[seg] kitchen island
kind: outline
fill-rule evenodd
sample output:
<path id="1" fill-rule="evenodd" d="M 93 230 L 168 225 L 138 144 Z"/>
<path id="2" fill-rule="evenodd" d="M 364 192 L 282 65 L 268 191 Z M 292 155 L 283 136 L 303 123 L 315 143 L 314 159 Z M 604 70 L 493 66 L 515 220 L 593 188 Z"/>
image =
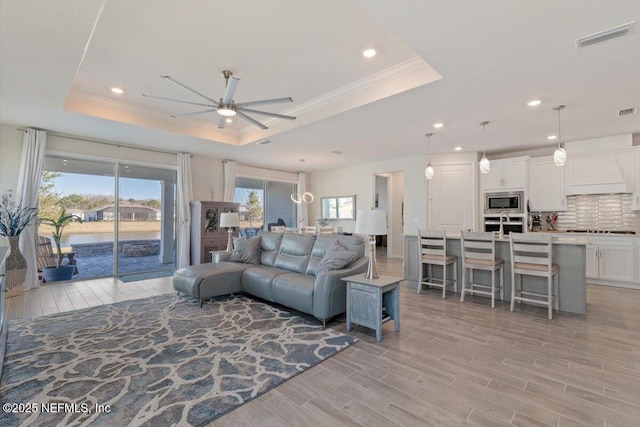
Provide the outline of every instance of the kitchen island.
<path id="1" fill-rule="evenodd" d="M 559 311 L 586 314 L 586 245 L 590 243 L 589 238 L 579 237 L 559 237 L 553 236 L 553 263 L 559 265 Z M 404 235 L 404 270 L 405 278 L 409 283 L 409 287 L 417 289 L 419 269 L 419 248 L 417 235 Z M 510 301 L 511 291 L 511 263 L 509 238 L 496 239 L 496 257 L 504 260 L 504 301 Z M 461 281 L 462 275 L 461 246 L 459 235 L 447 235 L 447 253 L 458 257 L 457 269 L 458 268 L 457 276 Z M 523 276 L 523 287 L 538 292 L 546 293 L 546 278 Z M 490 273 L 476 270 L 474 274 L 474 281 L 482 283 L 490 283 Z M 440 277 L 441 269 L 434 265 L 435 277 Z M 461 283 L 458 283 L 458 292 L 461 288 Z"/>

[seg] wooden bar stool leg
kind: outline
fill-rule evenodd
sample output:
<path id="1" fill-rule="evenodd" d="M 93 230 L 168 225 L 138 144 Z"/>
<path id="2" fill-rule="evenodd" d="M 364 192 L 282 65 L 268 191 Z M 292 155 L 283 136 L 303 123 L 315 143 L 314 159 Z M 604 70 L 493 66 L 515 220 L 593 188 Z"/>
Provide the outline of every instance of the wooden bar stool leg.
<path id="1" fill-rule="evenodd" d="M 444 299 L 446 296 L 447 276 L 447 270 L 448 264 L 447 266 L 446 260 L 445 263 L 443 265 L 443 283 L 442 298 Z"/>
<path id="2" fill-rule="evenodd" d="M 461 290 L 461 294 L 460 301 L 463 302 L 464 302 L 465 293 L 466 285 L 466 268 L 463 263 L 462 274 Z"/>
<path id="3" fill-rule="evenodd" d="M 457 268 L 457 260 L 455 260 L 453 264 L 454 274 L 454 292 L 458 293 L 458 287 Z"/>
<path id="4" fill-rule="evenodd" d="M 495 308 L 495 269 L 493 269 L 491 273 L 491 308 Z"/>
<path id="5" fill-rule="evenodd" d="M 560 278 L 557 276 L 561 275 L 557 272 L 554 278 L 554 283 L 556 287 L 556 291 L 555 296 L 556 294 L 556 299 L 555 303 L 556 311 L 560 310 Z"/>
<path id="6" fill-rule="evenodd" d="M 516 275 L 512 269 L 511 280 L 511 290 L 510 307 L 510 311 L 513 312 L 515 307 L 516 285 L 515 277 Z"/>
<path id="7" fill-rule="evenodd" d="M 472 296 L 474 295 L 473 291 L 474 277 L 474 271 L 472 267 L 470 270 L 469 268 L 469 275 L 470 281 L 469 285 L 470 295 Z"/>
<path id="8" fill-rule="evenodd" d="M 418 282 L 417 293 L 420 294 L 422 289 L 422 284 L 424 272 L 424 264 L 422 261 L 422 259 L 420 259 L 419 274 L 419 278 Z"/>
<path id="9" fill-rule="evenodd" d="M 504 301 L 504 266 L 503 264 L 500 268 L 500 297 L 501 301 Z"/>
<path id="10" fill-rule="evenodd" d="M 548 297 L 547 301 L 548 305 L 548 317 L 550 321 L 552 319 L 553 303 L 552 298 L 553 300 L 552 287 L 552 280 L 553 280 L 551 276 L 548 277 L 548 282 L 547 286 L 548 290 Z"/>

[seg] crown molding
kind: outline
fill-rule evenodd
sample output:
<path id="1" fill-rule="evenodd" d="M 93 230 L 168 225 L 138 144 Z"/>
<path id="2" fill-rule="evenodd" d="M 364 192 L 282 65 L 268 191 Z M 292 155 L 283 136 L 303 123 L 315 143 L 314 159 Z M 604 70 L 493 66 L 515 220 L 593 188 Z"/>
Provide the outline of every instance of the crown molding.
<path id="1" fill-rule="evenodd" d="M 236 146 L 242 146 L 303 125 L 311 123 L 414 88 L 440 79 L 443 77 L 419 56 L 415 56 L 393 66 L 285 110 L 282 114 L 297 116 L 297 120 L 293 122 L 275 118 L 260 120 L 270 129 L 262 130 L 248 124 L 239 129 L 226 129 L 222 131 L 213 123 L 185 118 L 172 118 L 165 112 L 86 92 L 72 89 L 65 100 L 64 110 L 115 121 L 187 135 Z"/>

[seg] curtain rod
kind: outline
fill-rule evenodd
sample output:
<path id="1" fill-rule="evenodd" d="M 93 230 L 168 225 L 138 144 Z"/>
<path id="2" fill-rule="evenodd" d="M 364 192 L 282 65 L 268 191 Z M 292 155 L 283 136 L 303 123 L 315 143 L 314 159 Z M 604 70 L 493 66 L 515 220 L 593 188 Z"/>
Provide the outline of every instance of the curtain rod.
<path id="1" fill-rule="evenodd" d="M 125 148 L 145 151 L 154 152 L 165 154 L 176 155 L 178 154 L 178 152 L 172 151 L 168 151 L 150 148 L 146 148 L 138 147 L 126 144 L 119 143 L 87 138 L 79 137 L 67 134 L 47 131 L 43 129 L 35 129 L 38 130 L 43 130 L 49 135 L 53 136 L 60 137 L 81 141 L 101 144 L 113 146 L 120 148 Z M 22 128 L 18 128 L 18 130 L 22 131 L 26 131 L 29 129 Z M 192 154 L 189 156 L 193 158 Z"/>

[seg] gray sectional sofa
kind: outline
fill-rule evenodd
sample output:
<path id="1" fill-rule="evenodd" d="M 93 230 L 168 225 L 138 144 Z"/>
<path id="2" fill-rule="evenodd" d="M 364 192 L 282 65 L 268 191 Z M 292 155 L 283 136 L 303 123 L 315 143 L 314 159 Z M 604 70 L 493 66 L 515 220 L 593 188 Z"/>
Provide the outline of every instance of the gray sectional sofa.
<path id="1" fill-rule="evenodd" d="M 200 305 L 207 298 L 233 293 L 244 292 L 268 301 L 277 303 L 314 316 L 325 324 L 333 316 L 346 312 L 346 285 L 340 278 L 365 272 L 368 260 L 365 256 L 365 244 L 361 237 L 331 234 L 312 235 L 289 233 L 264 232 L 259 237 L 259 250 L 252 262 L 231 262 L 232 254 L 228 252 L 217 252 L 212 263 L 191 266 L 175 271 L 173 279 L 173 285 L 178 294 L 183 293 L 200 300 Z M 327 271 L 325 255 L 331 247 L 330 255 L 336 247 L 354 253 L 354 260 L 343 268 Z M 237 252 L 232 256 L 237 259 Z"/>

